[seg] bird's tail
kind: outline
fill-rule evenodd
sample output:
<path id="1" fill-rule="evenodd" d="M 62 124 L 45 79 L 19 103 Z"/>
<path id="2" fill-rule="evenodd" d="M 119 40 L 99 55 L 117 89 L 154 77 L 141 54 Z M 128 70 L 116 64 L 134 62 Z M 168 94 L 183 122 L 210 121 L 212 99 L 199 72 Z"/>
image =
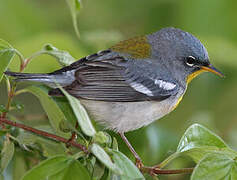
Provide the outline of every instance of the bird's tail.
<path id="1" fill-rule="evenodd" d="M 49 86 L 54 88 L 57 87 L 57 83 L 62 86 L 66 86 L 66 85 L 70 84 L 70 77 L 68 77 L 63 74 L 56 74 L 58 75 L 51 74 L 29 73 L 20 73 L 7 71 L 6 70 L 5 75 L 10 76 L 16 78 L 13 80 L 18 81 L 25 81 L 38 82 L 43 83 Z"/>

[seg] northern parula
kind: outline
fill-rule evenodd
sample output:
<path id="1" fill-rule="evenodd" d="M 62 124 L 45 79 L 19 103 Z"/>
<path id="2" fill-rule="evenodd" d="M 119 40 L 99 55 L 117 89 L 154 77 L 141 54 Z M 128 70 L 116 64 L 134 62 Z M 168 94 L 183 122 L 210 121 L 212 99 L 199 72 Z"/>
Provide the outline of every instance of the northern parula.
<path id="1" fill-rule="evenodd" d="M 49 95 L 57 96 L 62 95 L 61 91 L 55 87 L 55 80 L 70 94 L 80 99 L 80 100 L 94 120 L 102 124 L 107 128 L 119 132 L 135 156 L 138 162 L 141 163 L 140 159 L 124 135 L 125 132 L 137 129 L 147 125 L 169 113 L 174 110 L 181 100 L 187 88 L 187 84 L 196 76 L 205 71 L 213 72 L 218 75 L 223 76 L 224 75 L 210 64 L 207 50 L 198 39 L 189 33 L 176 28 L 165 28 L 152 34 L 137 37 L 122 41 L 108 49 L 85 57 L 75 62 L 68 66 L 54 72 L 46 74 L 34 74 L 6 72 L 7 75 L 16 77 L 16 81 L 35 81 L 44 83 L 54 88 L 49 93 Z"/>

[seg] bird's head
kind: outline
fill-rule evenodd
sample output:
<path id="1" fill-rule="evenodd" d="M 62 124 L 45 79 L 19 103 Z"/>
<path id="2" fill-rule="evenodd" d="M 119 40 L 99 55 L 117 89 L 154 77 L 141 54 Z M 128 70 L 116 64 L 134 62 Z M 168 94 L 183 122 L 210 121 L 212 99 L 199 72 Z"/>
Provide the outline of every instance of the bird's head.
<path id="1" fill-rule="evenodd" d="M 164 28 L 157 32 L 147 36 L 148 42 L 152 45 L 151 54 L 153 58 L 159 59 L 167 68 L 175 77 L 179 77 L 179 79 L 185 79 L 188 84 L 194 77 L 195 77 L 201 73 L 207 71 L 214 73 L 220 76 L 224 75 L 218 70 L 210 63 L 208 53 L 206 49 L 200 41 L 195 37 L 189 33 L 175 28 Z"/>

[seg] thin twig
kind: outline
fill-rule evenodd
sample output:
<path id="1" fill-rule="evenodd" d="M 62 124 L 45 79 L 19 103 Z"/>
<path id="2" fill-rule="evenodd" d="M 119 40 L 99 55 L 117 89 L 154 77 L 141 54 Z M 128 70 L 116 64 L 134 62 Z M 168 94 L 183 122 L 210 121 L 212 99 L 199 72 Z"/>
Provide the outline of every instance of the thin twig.
<path id="1" fill-rule="evenodd" d="M 194 168 L 190 168 L 176 169 L 161 169 L 149 167 L 144 167 L 140 169 L 143 173 L 147 173 L 152 175 L 156 174 L 154 175 L 164 174 L 168 175 L 175 174 L 187 174 L 192 173 Z"/>
<path id="2" fill-rule="evenodd" d="M 153 172 L 157 174 L 188 174 L 193 172 L 193 168 L 185 168 L 181 169 L 172 169 L 168 170 L 164 169 L 155 169 Z"/>
<path id="3" fill-rule="evenodd" d="M 88 154 L 89 152 L 87 148 L 85 146 L 75 142 L 76 141 L 73 141 L 69 142 L 68 139 L 64 138 L 60 136 L 55 135 L 47 132 L 30 127 L 23 124 L 17 123 L 6 119 L 2 117 L 0 117 L 0 123 L 8 124 L 8 125 L 20 128 L 33 133 L 47 138 L 50 139 L 54 140 L 58 142 L 62 142 L 66 144 L 68 144 L 81 150 L 85 153 Z"/>

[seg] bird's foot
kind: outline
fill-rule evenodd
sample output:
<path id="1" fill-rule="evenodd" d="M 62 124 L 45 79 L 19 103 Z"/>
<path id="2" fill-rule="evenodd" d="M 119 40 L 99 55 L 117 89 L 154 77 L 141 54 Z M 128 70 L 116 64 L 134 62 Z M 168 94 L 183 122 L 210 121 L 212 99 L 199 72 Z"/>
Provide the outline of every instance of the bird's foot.
<path id="1" fill-rule="evenodd" d="M 161 169 L 157 165 L 152 167 L 146 166 L 144 166 L 144 165 L 141 160 L 142 159 L 138 159 L 136 158 L 135 164 L 139 170 L 143 173 L 146 173 L 152 176 L 157 176 L 159 173 Z"/>
<path id="2" fill-rule="evenodd" d="M 139 170 L 140 169 L 143 167 L 144 167 L 144 166 L 140 158 L 136 158 L 135 163 L 135 164 Z"/>
<path id="3" fill-rule="evenodd" d="M 152 176 L 157 176 L 159 174 L 160 168 L 156 166 L 151 167 L 143 166 L 140 170 L 141 172 L 146 173 Z"/>

